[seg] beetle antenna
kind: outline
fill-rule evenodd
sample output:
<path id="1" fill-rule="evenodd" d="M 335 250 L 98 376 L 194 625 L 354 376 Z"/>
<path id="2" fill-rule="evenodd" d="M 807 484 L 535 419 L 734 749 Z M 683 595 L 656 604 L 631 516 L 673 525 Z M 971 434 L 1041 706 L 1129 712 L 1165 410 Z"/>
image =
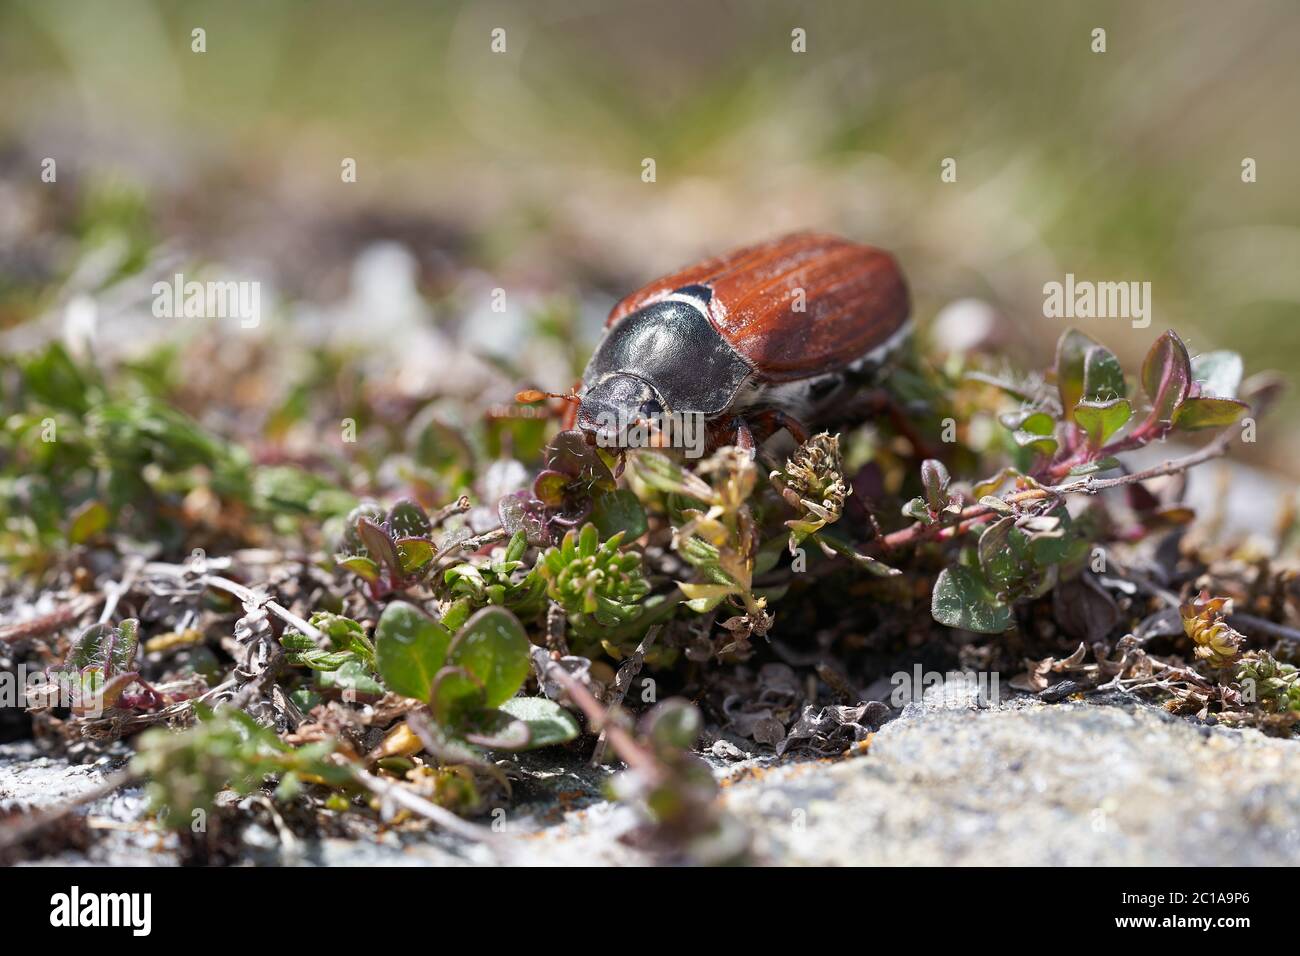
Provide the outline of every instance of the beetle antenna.
<path id="1" fill-rule="evenodd" d="M 552 398 L 575 404 L 580 404 L 580 399 L 572 389 L 567 393 L 563 394 L 534 389 L 528 389 L 517 392 L 515 397 L 517 402 L 524 404 L 534 404 L 548 398 Z"/>

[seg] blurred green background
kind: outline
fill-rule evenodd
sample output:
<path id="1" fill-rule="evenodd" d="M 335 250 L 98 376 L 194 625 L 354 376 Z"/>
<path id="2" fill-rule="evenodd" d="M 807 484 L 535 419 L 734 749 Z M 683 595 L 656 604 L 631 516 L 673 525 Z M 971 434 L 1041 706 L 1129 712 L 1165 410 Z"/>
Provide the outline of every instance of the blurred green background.
<path id="1" fill-rule="evenodd" d="M 1177 327 L 1195 351 L 1231 346 L 1243 352 L 1249 369 L 1294 369 L 1300 356 L 1300 7 L 1293 0 L 1224 2 L 652 3 L 197 2 L 13 0 L 0 5 L 0 327 L 9 337 L 63 305 L 105 230 L 120 240 L 112 275 L 153 267 L 161 252 L 257 264 L 285 298 L 327 303 L 347 293 L 350 259 L 371 240 L 396 238 L 415 255 L 420 292 L 434 299 L 474 268 L 487 286 L 583 300 L 594 316 L 627 290 L 696 256 L 794 228 L 824 228 L 887 247 L 902 259 L 924 324 L 953 299 L 979 298 L 998 313 L 998 347 L 1021 361 L 1045 361 L 1064 323 L 1042 317 L 1043 283 L 1064 278 L 1152 282 L 1155 320 L 1147 330 L 1113 318 L 1075 323 L 1135 362 L 1163 327 Z M 1294 394 L 1247 454 L 1278 467 L 1298 467 Z M 59 186 L 39 182 L 41 158 L 57 158 Z M 357 160 L 358 182 L 341 182 L 342 158 Z M 940 182 L 943 158 L 957 159 L 957 182 Z M 1244 157 L 1258 162 L 1258 182 L 1241 182 Z M 792 29 L 806 30 L 807 53 L 791 52 Z M 1091 52 L 1093 28 L 1106 29 L 1106 53 Z M 492 29 L 505 29 L 506 53 L 490 51 Z M 206 53 L 191 52 L 193 28 L 206 30 Z M 641 181 L 643 158 L 656 160 L 657 181 Z"/>

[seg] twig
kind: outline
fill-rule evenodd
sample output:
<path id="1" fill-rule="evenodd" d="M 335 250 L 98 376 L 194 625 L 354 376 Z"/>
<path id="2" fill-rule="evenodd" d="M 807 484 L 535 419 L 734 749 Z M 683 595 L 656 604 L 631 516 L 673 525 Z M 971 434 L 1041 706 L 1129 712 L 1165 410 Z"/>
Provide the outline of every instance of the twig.
<path id="1" fill-rule="evenodd" d="M 508 535 L 504 527 L 499 527 L 480 534 L 454 543 L 445 551 L 440 553 L 438 559 L 440 567 L 451 559 L 463 553 L 473 553 L 488 545 L 507 539 Z"/>
<path id="2" fill-rule="evenodd" d="M 1300 644 L 1300 630 L 1249 613 L 1233 613 L 1226 616 L 1227 622 L 1232 626 L 1240 630 L 1261 632 L 1278 639 Z M 1182 602 L 1177 595 L 1157 585 L 1145 576 L 1126 568 L 1119 567 L 1120 573 L 1144 591 L 1158 598 L 1168 607 L 1177 608 L 1181 606 Z"/>
<path id="3" fill-rule="evenodd" d="M 218 576 L 205 575 L 202 580 L 207 584 L 238 597 L 248 607 L 264 607 L 283 621 L 319 643 L 325 643 L 328 639 L 325 634 L 303 619 L 267 596 L 260 594 L 245 586 Z"/>
<path id="4" fill-rule="evenodd" d="M 631 656 L 621 665 L 616 674 L 614 683 L 606 699 L 607 705 L 614 706 L 622 704 L 631 685 L 643 666 L 645 656 L 662 630 L 662 625 L 654 625 L 649 628 L 641 642 Z M 591 758 L 591 763 L 597 766 L 602 764 L 608 741 L 606 729 L 602 728 Z"/>
<path id="5" fill-rule="evenodd" d="M 563 607 L 558 602 L 551 600 L 548 604 L 546 622 L 546 645 L 549 650 L 557 652 L 562 656 L 567 656 L 569 652 L 566 637 L 566 617 Z"/>
<path id="6" fill-rule="evenodd" d="M 1096 495 L 1108 490 L 1182 472 L 1225 454 L 1233 438 L 1233 431 L 1229 428 L 1220 433 L 1214 440 L 1196 452 L 1178 459 L 1169 459 L 1159 465 L 1136 472 L 1109 478 L 1100 478 L 1090 475 L 1056 485 L 1027 489 L 1008 495 L 1001 500 L 1007 504 L 1017 504 L 1025 501 L 1063 497 L 1071 494 Z M 919 522 L 886 536 L 878 542 L 886 550 L 912 544 L 927 538 L 941 540 L 953 538 L 1002 513 L 984 504 L 974 504 L 962 510 L 955 525 L 938 527 Z"/>
<path id="7" fill-rule="evenodd" d="M 466 512 L 471 508 L 471 501 L 468 495 L 463 495 L 456 501 L 441 508 L 429 516 L 430 525 L 435 527 L 439 526 L 449 517 Z"/>
<path id="8" fill-rule="evenodd" d="M 384 780 L 355 765 L 351 771 L 360 784 L 382 799 L 389 800 L 420 816 L 428 819 L 444 829 L 465 839 L 486 845 L 500 856 L 503 850 L 502 842 L 493 832 L 484 827 L 467 822 L 451 811 L 427 800 L 403 786 Z"/>
<path id="9" fill-rule="evenodd" d="M 1234 626 L 1239 625 L 1247 631 L 1259 631 L 1283 640 L 1300 643 L 1300 630 L 1283 625 L 1258 616 L 1244 613 L 1234 613 L 1227 616 L 1228 623 Z"/>
<path id="10" fill-rule="evenodd" d="M 598 729 L 607 735 L 609 743 L 625 764 L 641 773 L 651 785 L 662 776 L 662 770 L 652 754 L 639 744 L 621 724 L 611 718 L 611 712 L 602 706 L 587 688 L 552 661 L 546 675 L 564 687 L 569 697 L 585 714 L 592 729 Z"/>
<path id="11" fill-rule="evenodd" d="M 73 623 L 105 599 L 105 594 L 81 595 L 81 596 L 48 613 L 0 628 L 0 643 L 10 643 L 45 636 Z"/>
<path id="12" fill-rule="evenodd" d="M 183 577 L 189 574 L 197 574 L 199 584 L 218 589 L 237 597 L 247 608 L 263 608 L 319 643 L 324 643 L 329 640 L 324 633 L 273 599 L 246 586 L 226 578 L 174 564 L 150 563 L 143 569 L 148 573 L 166 574 L 175 577 Z"/>
<path id="13" fill-rule="evenodd" d="M 106 590 L 107 598 L 99 618 L 99 624 L 107 623 L 115 611 L 122 596 L 130 590 L 144 563 L 139 557 L 133 556 L 127 559 L 127 566 L 121 579 L 118 583 L 110 585 Z"/>

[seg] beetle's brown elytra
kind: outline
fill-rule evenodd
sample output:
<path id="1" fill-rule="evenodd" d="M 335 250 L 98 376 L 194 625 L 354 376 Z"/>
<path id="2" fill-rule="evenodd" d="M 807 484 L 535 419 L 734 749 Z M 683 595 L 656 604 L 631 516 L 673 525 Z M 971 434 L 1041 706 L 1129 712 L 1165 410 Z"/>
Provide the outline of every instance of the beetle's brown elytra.
<path id="1" fill-rule="evenodd" d="M 879 249 L 826 234 L 798 233 L 710 259 L 657 280 L 621 300 L 610 313 L 606 333 L 584 373 L 576 424 L 605 444 L 622 445 L 627 423 L 651 420 L 666 414 L 703 416 L 710 424 L 711 446 L 731 440 L 753 449 L 756 431 L 769 435 L 783 427 L 798 435 L 848 388 L 851 373 L 885 361 L 908 332 L 910 304 L 906 283 L 893 256 Z"/>

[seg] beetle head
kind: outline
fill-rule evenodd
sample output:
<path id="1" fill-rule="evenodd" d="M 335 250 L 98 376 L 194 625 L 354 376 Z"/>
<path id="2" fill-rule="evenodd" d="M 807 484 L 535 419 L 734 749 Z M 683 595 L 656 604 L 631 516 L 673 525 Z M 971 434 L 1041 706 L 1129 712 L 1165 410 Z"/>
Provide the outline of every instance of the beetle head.
<path id="1" fill-rule="evenodd" d="M 640 377 L 623 373 L 615 373 L 606 376 L 583 391 L 578 411 L 577 428 L 596 437 L 597 443 L 605 447 L 626 447 L 627 430 L 641 423 L 654 423 L 668 410 L 656 389 Z"/>

